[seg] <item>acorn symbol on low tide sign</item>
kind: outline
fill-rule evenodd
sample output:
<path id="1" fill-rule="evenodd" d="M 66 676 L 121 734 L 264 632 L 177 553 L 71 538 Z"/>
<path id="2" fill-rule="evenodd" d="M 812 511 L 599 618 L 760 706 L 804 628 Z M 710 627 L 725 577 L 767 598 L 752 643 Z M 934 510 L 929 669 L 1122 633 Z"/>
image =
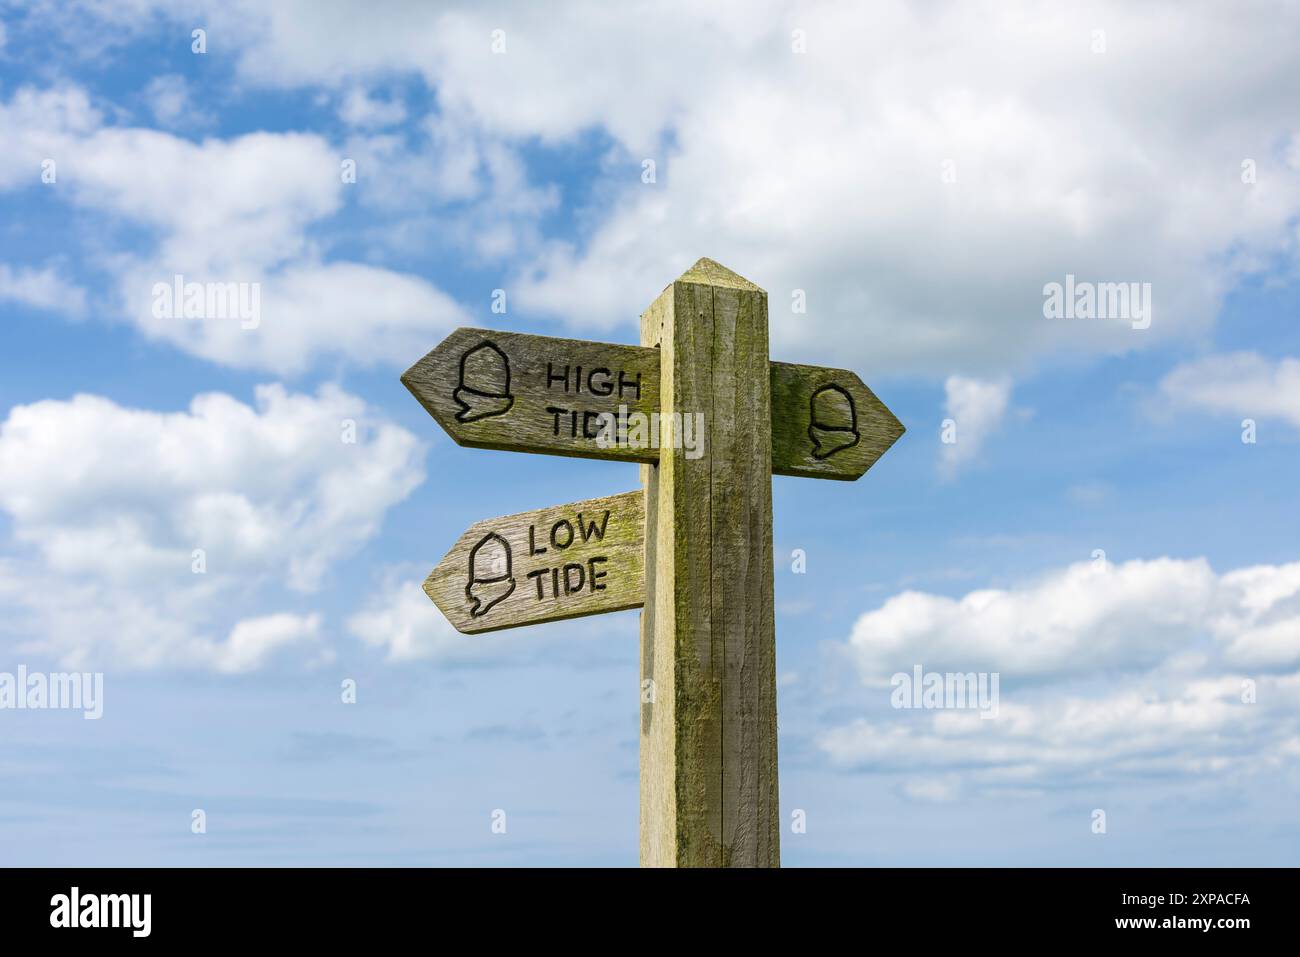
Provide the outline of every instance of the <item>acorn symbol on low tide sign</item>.
<path id="1" fill-rule="evenodd" d="M 462 409 L 454 416 L 458 422 L 471 422 L 505 413 L 512 407 L 514 399 L 510 392 L 510 373 L 509 360 L 503 351 L 493 343 L 486 341 L 464 353 L 460 362 L 460 383 L 453 393 L 453 399 Z"/>
<path id="2" fill-rule="evenodd" d="M 470 612 L 471 617 L 481 617 L 510 595 L 515 589 L 515 583 L 512 573 L 512 559 L 510 547 L 505 538 L 494 532 L 489 532 L 474 546 L 469 555 L 468 579 L 465 592 L 472 605 Z"/>

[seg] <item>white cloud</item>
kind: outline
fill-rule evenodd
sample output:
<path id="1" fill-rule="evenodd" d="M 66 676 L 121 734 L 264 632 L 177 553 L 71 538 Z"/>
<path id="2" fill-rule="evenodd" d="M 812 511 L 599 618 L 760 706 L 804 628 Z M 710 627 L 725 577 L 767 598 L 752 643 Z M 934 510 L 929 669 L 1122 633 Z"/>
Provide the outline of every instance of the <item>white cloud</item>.
<path id="1" fill-rule="evenodd" d="M 214 567 L 286 571 L 288 584 L 301 590 L 314 590 L 327 566 L 373 534 L 385 510 L 406 497 L 423 478 L 414 435 L 378 417 L 362 400 L 327 385 L 315 396 L 292 394 L 275 384 L 257 388 L 255 408 L 222 393 L 197 396 L 187 412 L 164 413 L 124 408 L 104 398 L 87 395 L 14 407 L 0 429 L 0 506 L 13 518 L 15 538 L 38 547 L 52 567 L 63 571 L 137 575 L 180 564 L 188 570 L 191 548 L 205 548 Z M 358 443 L 342 442 L 344 420 L 357 422 Z"/>
<path id="2" fill-rule="evenodd" d="M 310 261 L 290 263 L 275 271 L 183 268 L 180 259 L 123 265 L 119 288 L 121 308 L 147 337 L 165 341 L 205 359 L 238 368 L 269 369 L 285 374 L 298 374 L 323 357 L 338 356 L 356 365 L 371 366 L 380 363 L 398 366 L 413 361 L 438 342 L 441 332 L 467 319 L 456 302 L 421 278 L 359 263 Z M 260 315 L 253 329 L 238 318 L 189 318 L 154 315 L 154 289 L 159 283 L 172 287 L 177 274 L 186 282 L 256 282 Z"/>
<path id="3" fill-rule="evenodd" d="M 368 645 L 385 650 L 387 661 L 398 662 L 429 658 L 440 660 L 471 655 L 481 651 L 490 643 L 460 635 L 452 626 L 426 595 L 419 580 L 403 580 L 389 584 L 363 609 L 349 619 L 348 626 L 351 633 Z"/>
<path id="4" fill-rule="evenodd" d="M 344 146 L 345 154 L 357 162 L 359 202 L 385 217 L 382 226 L 367 232 L 368 241 L 403 252 L 446 249 L 459 258 L 497 262 L 540 248 L 540 220 L 560 206 L 561 195 L 557 186 L 532 184 L 525 164 L 515 148 L 474 127 L 437 115 L 428 115 L 408 132 L 390 131 L 350 135 Z"/>
<path id="5" fill-rule="evenodd" d="M 1012 589 L 983 589 L 956 599 L 915 592 L 898 594 L 858 620 L 844 649 L 857 666 L 868 713 L 816 735 L 817 745 L 836 766 L 902 776 L 902 793 L 915 800 L 952 801 L 969 792 L 1024 793 L 1040 788 L 1085 787 L 1158 774 L 1169 777 L 1247 775 L 1268 768 L 1294 765 L 1300 749 L 1300 563 L 1255 566 L 1217 575 L 1204 560 L 1159 559 L 1112 565 L 1101 562 L 1074 564 Z M 892 675 L 911 674 L 917 664 L 927 673 L 998 674 L 998 700 L 988 715 L 974 709 L 893 709 Z"/>
<path id="6" fill-rule="evenodd" d="M 1022 791 L 1039 787 L 1096 786 L 1120 778 L 1150 776 L 1243 775 L 1296 761 L 1295 743 L 1300 732 L 1300 674 L 1258 679 L 1256 704 L 1243 701 L 1243 676 L 1232 675 L 1176 680 L 1163 689 L 1132 685 L 1091 697 L 1057 692 L 1025 692 L 1020 702 L 1011 702 L 1004 690 L 998 718 L 988 720 L 971 711 L 895 712 L 908 720 L 854 721 L 818 735 L 817 744 L 833 763 L 844 767 L 908 775 L 921 784 L 919 798 L 935 800 L 950 799 L 964 783 L 989 791 Z M 946 773 L 941 784 L 929 788 L 927 775 Z"/>
<path id="7" fill-rule="evenodd" d="M 303 616 L 282 613 L 238 622 L 232 630 L 226 642 L 214 651 L 214 664 L 217 670 L 226 673 L 241 673 L 255 670 L 263 665 L 274 652 L 284 647 L 317 639 L 320 623 L 319 615 Z"/>
<path id="8" fill-rule="evenodd" d="M 1282 566 L 1260 565 L 1233 571 L 1223 576 L 1221 584 L 1228 599 L 1219 606 L 1213 625 L 1217 638 L 1227 643 L 1225 655 L 1228 661 L 1242 666 L 1268 668 L 1291 665 L 1300 662 L 1300 562 Z"/>
<path id="9" fill-rule="evenodd" d="M 118 299 L 122 313 L 146 334 L 202 357 L 234 366 L 296 374 L 323 356 L 340 356 L 361 364 L 403 364 L 425 351 L 443 333 L 466 319 L 455 301 L 420 277 L 356 263 L 326 261 L 308 231 L 340 210 L 343 200 L 340 157 L 320 136 L 296 133 L 254 133 L 227 140 L 211 139 L 196 143 L 153 130 L 105 126 L 83 91 L 73 88 L 39 91 L 24 87 L 0 107 L 0 139 L 11 145 L 0 158 L 0 189 L 35 182 L 43 158 L 55 159 L 59 173 L 54 188 L 78 205 L 110 213 L 155 231 L 158 245 L 142 255 L 106 254 L 101 264 L 119 277 Z M 225 318 L 160 318 L 154 314 L 154 285 L 171 283 L 176 274 L 195 282 L 258 284 L 262 319 L 255 330 Z"/>
<path id="10" fill-rule="evenodd" d="M 734 9 L 680 8 L 661 22 L 694 41 L 657 43 L 655 22 L 583 9 L 618 55 L 596 61 L 591 87 L 638 91 L 606 110 L 601 99 L 573 97 L 555 67 L 535 62 L 581 31 L 558 17 L 550 29 L 516 18 L 518 61 L 498 66 L 465 41 L 438 77 L 470 103 L 480 121 L 518 130 L 526 106 L 541 135 L 572 135 L 595 115 L 620 145 L 625 182 L 579 250 L 556 242 L 526 274 L 517 302 L 594 326 L 631 322 L 664 283 L 702 253 L 720 259 L 772 292 L 774 352 L 816 357 L 832 342 L 874 371 L 1008 370 L 1049 352 L 1119 352 L 1144 347 L 1171 334 L 1196 334 L 1213 320 L 1222 293 L 1253 260 L 1240 253 L 1291 249 L 1290 221 L 1300 209 L 1300 185 L 1283 152 L 1245 146 L 1282 140 L 1296 128 L 1277 91 L 1297 78 L 1286 41 L 1227 10 L 1202 12 L 1195 31 L 1170 35 L 1161 9 L 1112 4 L 1075 13 L 1044 7 L 1011 16 L 994 4 L 876 5 L 807 7 L 795 16 L 783 5 L 746 10 L 739 30 Z M 1070 273 L 1094 281 L 1151 282 L 1156 320 L 1147 333 L 1104 322 L 1052 323 L 1042 317 L 1041 287 Z M 1243 150 L 1251 150 L 1270 176 L 1248 189 L 1238 177 Z M 1211 89 L 1249 103 L 1231 116 L 1202 108 Z M 1111 43 L 1105 56 L 1090 53 L 1091 29 L 1104 20 Z M 795 287 L 808 291 L 807 319 L 783 308 Z M 658 160 L 659 183 L 644 186 L 638 177 L 643 156 Z M 790 54 L 790 29 L 796 24 L 808 32 L 808 54 Z M 1134 90 L 1152 62 L 1164 63 L 1159 82 Z M 955 161 L 956 183 L 941 181 L 942 162 Z M 661 146 L 652 132 L 669 130 L 672 138 Z"/>
<path id="11" fill-rule="evenodd" d="M 355 397 L 329 385 L 314 396 L 288 393 L 282 386 L 262 386 L 252 407 L 220 393 L 197 396 L 187 411 L 171 413 L 125 408 L 101 397 L 87 395 L 14 407 L 0 427 L 0 507 L 11 519 L 13 540 L 23 551 L 0 561 L 0 605 L 7 607 L 0 628 L 17 646 L 72 661 L 109 658 L 124 666 L 196 665 L 238 670 L 259 665 L 273 648 L 315 632 L 303 619 L 275 618 L 234 629 L 224 644 L 213 637 L 236 595 L 242 611 L 255 604 L 261 590 L 317 591 L 331 567 L 377 534 L 386 510 L 406 497 L 423 478 L 418 440 Z M 356 443 L 346 442 L 350 423 L 355 423 Z"/>
<path id="12" fill-rule="evenodd" d="M 405 120 L 407 115 L 404 103 L 399 99 L 383 100 L 370 96 L 364 88 L 354 87 L 344 97 L 339 108 L 339 116 L 347 125 L 368 129 L 376 129 L 400 124 Z"/>
<path id="13" fill-rule="evenodd" d="M 0 189 L 40 183 L 41 163 L 46 159 L 62 160 L 63 147 L 73 138 L 89 135 L 102 123 L 102 115 L 93 107 L 84 91 L 74 87 L 64 87 L 41 91 L 27 86 L 14 91 L 8 102 L 0 101 L 0 133 L 9 148 L 0 153 Z"/>
<path id="14" fill-rule="evenodd" d="M 15 269 L 4 263 L 0 263 L 0 300 L 20 303 L 38 309 L 62 313 L 66 316 L 79 317 L 84 314 L 86 306 L 86 293 L 84 289 L 62 275 L 53 266 L 42 269 L 20 268 Z"/>
<path id="15" fill-rule="evenodd" d="M 159 126 L 172 127 L 202 119 L 202 115 L 195 108 L 191 100 L 188 83 L 184 77 L 178 74 L 168 74 L 154 77 L 145 87 L 144 96 L 154 119 Z"/>
<path id="16" fill-rule="evenodd" d="M 953 375 L 945 381 L 945 415 L 956 423 L 952 441 L 941 444 L 941 466 L 945 474 L 952 475 L 958 468 L 973 461 L 990 435 L 1000 427 L 1008 407 L 1011 389 L 1010 381 L 985 381 Z"/>
<path id="17" fill-rule="evenodd" d="M 1249 351 L 1211 356 L 1180 364 L 1161 380 L 1160 389 L 1162 397 L 1175 406 L 1256 419 L 1280 419 L 1300 429 L 1300 359 L 1285 357 L 1274 360 Z"/>
<path id="18" fill-rule="evenodd" d="M 1299 79 L 1291 45 L 1300 10 L 1279 11 L 1267 27 L 1229 7 L 1206 7 L 1182 30 L 1170 32 L 1165 7 L 1110 2 L 1075 11 L 1046 6 L 1011 14 L 999 3 L 825 5 L 795 9 L 782 2 L 616 6 L 580 2 L 558 10 L 526 4 L 373 5 L 359 31 L 352 11 L 303 2 L 236 3 L 212 12 L 211 29 L 226 38 L 244 84 L 347 89 L 417 75 L 436 93 L 440 120 L 460 142 L 575 144 L 600 133 L 602 179 L 580 217 L 587 227 L 580 248 L 558 239 L 534 256 L 511 285 L 516 308 L 549 312 L 578 327 L 628 327 L 663 285 L 701 255 L 711 255 L 771 291 L 774 354 L 825 361 L 828 341 L 865 373 L 966 370 L 985 377 L 1016 370 L 1045 353 L 1123 352 L 1207 329 L 1237 278 L 1294 249 L 1293 223 L 1300 209 L 1295 116 L 1286 93 Z M 1156 303 L 1151 330 L 1098 321 L 1053 322 L 1042 318 L 1042 287 L 1071 273 L 1083 281 L 1150 282 Z M 509 233 L 530 228 L 518 217 L 472 237 L 480 254 L 530 250 Z M 100 12 L 127 31 L 180 12 L 162 3 Z M 808 317 L 783 310 L 793 288 L 807 291 Z M 1092 30 L 1105 23 L 1107 52 L 1092 53 Z M 659 163 L 655 185 L 639 179 L 644 157 Z M 1257 183 L 1240 181 L 1244 157 L 1258 164 Z M 494 29 L 505 30 L 506 53 L 491 52 Z M 792 52 L 793 29 L 806 34 L 807 53 Z M 40 14 L 60 30 L 57 3 Z M 942 179 L 946 160 L 954 161 L 955 183 Z"/>
<path id="19" fill-rule="evenodd" d="M 886 684 L 893 673 L 910 670 L 916 662 L 936 671 L 985 671 L 1025 677 L 1095 674 L 1155 667 L 1176 653 L 1219 647 L 1230 666 L 1270 668 L 1300 664 L 1300 562 L 1284 565 L 1263 565 L 1217 575 L 1205 560 L 1158 559 L 1111 564 L 1103 561 L 1079 562 L 1012 589 L 977 589 L 957 599 L 910 590 L 894 596 L 856 620 L 847 647 L 865 683 Z"/>

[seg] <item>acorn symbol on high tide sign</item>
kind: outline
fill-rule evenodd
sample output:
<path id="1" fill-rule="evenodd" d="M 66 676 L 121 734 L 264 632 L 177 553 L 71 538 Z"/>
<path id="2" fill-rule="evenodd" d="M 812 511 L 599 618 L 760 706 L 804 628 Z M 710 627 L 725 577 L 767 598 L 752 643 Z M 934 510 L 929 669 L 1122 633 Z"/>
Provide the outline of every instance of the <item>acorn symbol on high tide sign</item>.
<path id="1" fill-rule="evenodd" d="M 816 390 L 810 398 L 810 422 L 808 433 L 814 447 L 813 456 L 819 460 L 823 460 L 838 452 L 856 445 L 860 441 L 853 398 L 847 390 L 837 384 L 827 384 Z"/>
<path id="2" fill-rule="evenodd" d="M 458 422 L 470 422 L 504 414 L 512 407 L 514 399 L 510 392 L 510 373 L 509 360 L 503 351 L 492 342 L 486 341 L 464 353 L 460 362 L 460 381 L 452 396 L 461 409 L 455 417 Z"/>

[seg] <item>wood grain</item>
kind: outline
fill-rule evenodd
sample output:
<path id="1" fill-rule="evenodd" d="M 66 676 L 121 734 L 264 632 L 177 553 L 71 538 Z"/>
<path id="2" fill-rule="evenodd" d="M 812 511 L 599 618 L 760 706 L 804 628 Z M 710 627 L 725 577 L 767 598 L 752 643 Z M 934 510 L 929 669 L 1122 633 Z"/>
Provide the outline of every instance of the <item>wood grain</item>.
<path id="1" fill-rule="evenodd" d="M 663 292 L 642 317 L 642 345 L 660 347 L 662 411 L 704 412 L 707 454 L 697 460 L 665 448 L 657 467 L 642 466 L 648 504 L 646 538 L 647 600 L 642 616 L 641 861 L 646 866 L 778 866 L 779 860 L 771 506 L 772 443 L 766 292 L 711 260 L 702 260 Z"/>
<path id="2" fill-rule="evenodd" d="M 637 491 L 509 515 L 475 523 L 460 538 L 425 581 L 423 588 L 456 629 L 471 634 L 640 607 L 645 597 L 644 550 L 644 492 Z"/>

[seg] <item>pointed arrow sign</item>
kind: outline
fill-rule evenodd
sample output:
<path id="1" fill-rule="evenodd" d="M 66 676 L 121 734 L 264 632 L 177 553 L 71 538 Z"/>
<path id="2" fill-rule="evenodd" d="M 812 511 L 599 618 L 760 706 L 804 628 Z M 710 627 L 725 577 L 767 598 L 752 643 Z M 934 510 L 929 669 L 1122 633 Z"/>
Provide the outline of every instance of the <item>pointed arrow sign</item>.
<path id="1" fill-rule="evenodd" d="M 658 448 L 617 441 L 602 441 L 601 416 L 650 415 L 659 411 L 659 361 L 654 349 L 460 327 L 402 376 L 402 382 L 457 443 L 464 446 L 645 462 L 658 462 Z"/>
<path id="2" fill-rule="evenodd" d="M 401 377 L 404 384 L 456 442 L 464 446 L 652 463 L 660 459 L 660 357 L 658 349 L 460 327 Z M 772 458 L 774 474 L 856 481 L 903 433 L 904 427 L 856 374 L 845 370 L 774 362 L 770 364 Z M 709 422 L 695 438 L 706 455 Z M 691 432 L 676 426 L 678 437 L 691 438 Z"/>
<path id="3" fill-rule="evenodd" d="M 774 362 L 770 363 L 772 458 L 774 474 L 853 481 L 861 477 L 905 431 L 901 423 L 854 372 L 830 368 Z"/>
<path id="4" fill-rule="evenodd" d="M 640 607 L 644 604 L 644 491 L 638 491 L 530 511 L 475 523 L 465 532 L 424 582 L 424 590 L 459 632 L 470 634 Z"/>

